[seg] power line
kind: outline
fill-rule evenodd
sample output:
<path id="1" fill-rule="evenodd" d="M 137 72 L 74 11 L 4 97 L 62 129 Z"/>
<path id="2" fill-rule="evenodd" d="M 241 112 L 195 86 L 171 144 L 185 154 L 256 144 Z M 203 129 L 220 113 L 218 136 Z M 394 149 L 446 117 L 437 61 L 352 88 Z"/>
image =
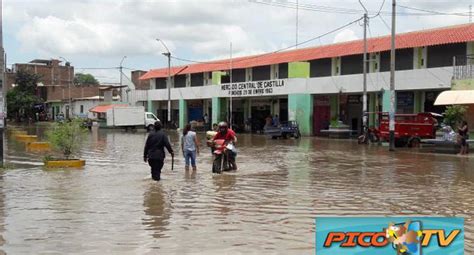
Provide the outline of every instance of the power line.
<path id="1" fill-rule="evenodd" d="M 374 18 L 378 16 L 380 16 L 380 14 L 385 4 L 385 0 L 383 0 L 383 1 L 377 13 L 378 14 L 376 14 L 371 17 L 369 17 L 369 19 Z"/>
<path id="2" fill-rule="evenodd" d="M 400 5 L 398 5 L 398 7 L 411 10 L 419 11 L 432 14 L 435 15 L 447 15 L 464 16 L 469 16 L 469 13 L 467 12 L 449 13 L 436 11 L 434 10 L 430 10 L 418 8 L 406 6 Z"/>
<path id="3" fill-rule="evenodd" d="M 233 61 L 233 63 L 244 61 L 246 61 L 258 58 L 277 53 L 283 51 L 294 48 L 301 45 L 317 40 L 323 37 L 336 32 L 354 24 L 358 22 L 364 18 L 359 18 L 357 19 L 352 21 L 344 25 L 329 31 L 323 34 L 298 43 L 298 44 L 293 45 L 271 52 L 253 56 L 254 57 L 250 57 L 238 59 Z M 226 60 L 221 60 L 214 62 L 209 62 L 192 60 L 178 57 L 174 56 L 171 56 L 171 58 L 185 62 L 197 63 L 206 64 L 214 64 L 218 65 L 226 63 Z"/>
<path id="4" fill-rule="evenodd" d="M 293 9 L 299 8 L 303 10 L 319 12 L 328 13 L 359 15 L 364 13 L 360 10 L 352 9 L 326 6 L 322 6 L 311 4 L 299 4 L 297 8 L 296 3 L 292 2 L 284 2 L 286 3 L 278 2 L 264 2 L 253 0 L 249 0 L 249 2 L 259 4 L 271 6 L 278 7 Z M 447 16 L 469 16 L 469 13 L 451 13 L 420 9 L 412 7 L 400 6 L 400 7 L 417 11 L 418 12 L 402 12 L 396 13 L 396 16 L 438 16 L 442 15 Z M 390 16 L 392 12 L 382 12 L 380 7 L 380 10 L 376 12 L 374 11 L 368 11 L 368 13 L 374 13 L 374 17 L 379 15 L 383 15 Z"/>

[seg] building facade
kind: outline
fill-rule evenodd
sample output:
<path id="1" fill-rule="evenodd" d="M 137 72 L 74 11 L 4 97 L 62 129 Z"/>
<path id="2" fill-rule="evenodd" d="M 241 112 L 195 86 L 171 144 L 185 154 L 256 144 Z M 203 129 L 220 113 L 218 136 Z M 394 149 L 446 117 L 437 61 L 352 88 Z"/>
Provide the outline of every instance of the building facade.
<path id="1" fill-rule="evenodd" d="M 61 114 L 67 118 L 75 116 L 86 116 L 89 109 L 93 107 L 90 103 L 99 104 L 104 102 L 104 89 L 110 89 L 111 85 L 89 84 L 75 84 L 74 81 L 75 74 L 74 67 L 67 63 L 62 65 L 60 60 L 54 59 L 47 60 L 41 59 L 37 59 L 27 63 L 19 63 L 13 64 L 6 76 L 7 80 L 6 84 L 7 90 L 11 89 L 14 85 L 16 76 L 16 72 L 20 70 L 25 71 L 39 75 L 40 79 L 37 85 L 37 92 L 44 102 L 41 106 L 41 111 L 44 111 L 49 118 L 48 119 L 54 120 Z M 118 90 L 113 90 L 114 96 L 118 96 Z"/>
<path id="2" fill-rule="evenodd" d="M 363 40 L 348 42 L 309 48 L 194 64 L 171 68 L 171 83 L 172 117 L 182 127 L 190 121 L 200 120 L 205 113 L 215 122 L 232 119 L 233 124 L 239 129 L 257 131 L 263 128 L 265 117 L 279 115 L 280 121 L 297 120 L 304 135 L 317 135 L 334 121 L 341 121 L 352 129 L 360 131 L 362 127 L 363 59 Z M 451 88 L 454 66 L 465 65 L 461 60 L 474 53 L 474 24 L 456 26 L 398 34 L 396 38 L 396 109 L 397 113 L 440 112 L 444 111 L 444 107 L 434 106 L 434 102 L 439 92 Z M 367 76 L 368 112 L 388 111 L 390 104 L 390 92 L 389 88 L 390 74 L 390 36 L 368 39 L 368 72 Z M 148 81 L 151 89 L 136 100 L 143 103 L 161 119 L 167 119 L 167 84 L 168 68 L 150 70 L 139 79 Z M 374 125 L 377 120 L 376 115 L 369 116 L 369 125 Z"/>

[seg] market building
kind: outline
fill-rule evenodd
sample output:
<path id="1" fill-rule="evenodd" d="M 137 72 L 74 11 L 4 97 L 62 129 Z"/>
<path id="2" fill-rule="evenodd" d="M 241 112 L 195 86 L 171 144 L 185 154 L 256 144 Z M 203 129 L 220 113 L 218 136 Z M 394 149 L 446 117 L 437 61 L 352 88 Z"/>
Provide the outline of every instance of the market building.
<path id="1" fill-rule="evenodd" d="M 229 59 L 192 64 L 185 66 L 175 66 L 170 69 L 171 79 L 172 120 L 179 120 L 180 127 L 193 120 L 199 121 L 205 113 L 211 117 L 211 123 L 229 119 L 229 106 L 232 101 L 232 117 L 234 125 L 241 130 L 256 131 L 263 129 L 265 117 L 278 114 L 281 121 L 290 120 L 297 120 L 303 135 L 318 135 L 334 121 L 339 120 L 354 130 L 360 131 L 362 127 L 363 59 L 363 40 L 342 43 Z M 466 65 L 466 56 L 474 54 L 474 24 L 459 25 L 399 34 L 396 37 L 396 109 L 397 113 L 440 112 L 444 111 L 444 106 L 435 106 L 434 101 L 440 92 L 451 88 L 454 66 Z M 389 111 L 390 102 L 389 82 L 390 78 L 390 35 L 368 39 L 368 72 L 367 76 L 368 112 Z M 168 92 L 167 87 L 168 67 L 148 71 L 139 79 L 149 81 L 150 90 L 146 93 L 133 91 L 135 103 L 145 105 L 148 111 L 155 112 L 160 119 L 167 120 L 167 108 Z M 374 114 L 369 120 L 369 125 L 373 125 L 377 120 Z"/>

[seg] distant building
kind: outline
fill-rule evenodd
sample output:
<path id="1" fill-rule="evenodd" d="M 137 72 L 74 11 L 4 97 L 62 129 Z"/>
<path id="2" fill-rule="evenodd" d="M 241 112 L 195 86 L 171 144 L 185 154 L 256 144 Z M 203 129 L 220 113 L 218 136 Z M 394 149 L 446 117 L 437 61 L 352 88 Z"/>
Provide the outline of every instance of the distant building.
<path id="1" fill-rule="evenodd" d="M 131 72 L 131 78 L 132 82 L 135 86 L 135 89 L 138 90 L 148 90 L 150 89 L 150 85 L 149 81 L 144 80 L 140 80 L 139 78 L 147 73 L 147 71 L 140 70 L 136 70 Z"/>
<path id="2" fill-rule="evenodd" d="M 28 63 L 17 63 L 12 65 L 12 69 L 6 75 L 7 80 L 6 85 L 8 90 L 14 86 L 16 72 L 20 70 L 26 71 L 40 75 L 40 81 L 37 85 L 37 94 L 43 99 L 44 103 L 41 107 L 45 112 L 49 119 L 55 119 L 61 112 L 66 118 L 75 116 L 81 112 L 80 105 L 76 102 L 80 99 L 91 98 L 103 99 L 104 96 L 103 87 L 110 88 L 110 84 L 104 86 L 99 84 L 83 85 L 74 84 L 74 75 L 75 77 L 74 67 L 67 62 L 61 66 L 62 61 L 55 59 L 45 60 L 43 59 L 36 59 Z M 88 112 L 89 102 L 86 107 L 85 103 L 81 106 Z M 118 92 L 114 90 L 114 95 L 118 96 Z M 98 103 L 101 100 L 92 100 Z"/>

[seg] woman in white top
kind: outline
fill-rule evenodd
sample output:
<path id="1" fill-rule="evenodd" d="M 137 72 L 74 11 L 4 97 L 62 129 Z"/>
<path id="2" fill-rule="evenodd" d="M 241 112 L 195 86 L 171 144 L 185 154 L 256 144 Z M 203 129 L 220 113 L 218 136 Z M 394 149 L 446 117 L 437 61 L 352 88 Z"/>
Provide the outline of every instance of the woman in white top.
<path id="1" fill-rule="evenodd" d="M 196 155 L 199 154 L 199 146 L 195 132 L 191 131 L 191 125 L 187 124 L 183 130 L 183 135 L 181 139 L 181 144 L 183 155 L 185 159 L 185 170 L 188 171 L 189 169 L 189 165 L 191 164 L 193 171 L 196 171 Z"/>

